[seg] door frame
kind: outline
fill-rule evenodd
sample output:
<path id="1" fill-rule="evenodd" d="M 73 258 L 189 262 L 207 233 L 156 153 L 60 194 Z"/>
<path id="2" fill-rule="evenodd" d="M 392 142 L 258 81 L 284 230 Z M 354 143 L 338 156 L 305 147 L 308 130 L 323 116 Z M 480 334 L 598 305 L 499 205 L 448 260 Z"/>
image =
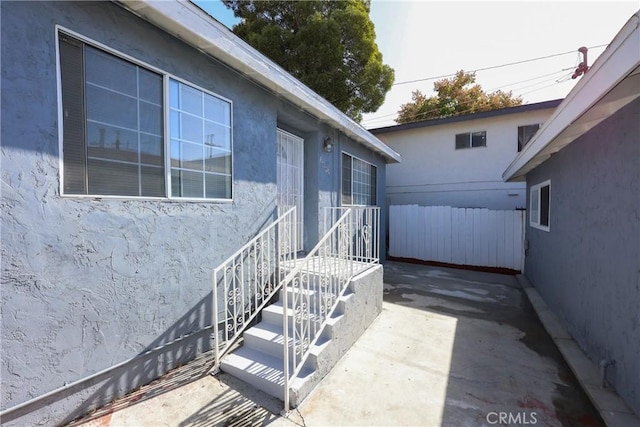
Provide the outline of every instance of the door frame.
<path id="1" fill-rule="evenodd" d="M 277 195 L 276 200 L 278 206 L 296 206 L 296 219 L 297 241 L 296 251 L 304 251 L 304 175 L 304 139 L 300 137 L 277 127 L 277 144 L 276 148 L 277 168 Z M 291 151 L 293 155 L 285 157 L 283 163 L 283 143 L 287 144 L 285 152 Z M 287 161 L 292 159 L 292 163 Z"/>

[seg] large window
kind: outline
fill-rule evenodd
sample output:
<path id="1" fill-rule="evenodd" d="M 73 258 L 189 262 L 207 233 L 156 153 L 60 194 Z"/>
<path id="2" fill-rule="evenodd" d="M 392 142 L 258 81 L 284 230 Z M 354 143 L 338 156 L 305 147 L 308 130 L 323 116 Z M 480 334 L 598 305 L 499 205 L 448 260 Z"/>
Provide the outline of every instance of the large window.
<path id="1" fill-rule="evenodd" d="M 346 153 L 342 153 L 342 205 L 359 205 L 372 206 L 377 204 L 377 168 L 373 165 L 350 155 Z"/>
<path id="2" fill-rule="evenodd" d="M 532 186 L 530 190 L 530 224 L 532 227 L 547 231 L 550 229 L 550 181 L 545 181 L 545 182 Z"/>
<path id="3" fill-rule="evenodd" d="M 524 147 L 531 139 L 538 130 L 540 128 L 540 124 L 531 124 L 533 125 L 518 126 L 518 143 L 517 147 L 519 153 Z"/>
<path id="4" fill-rule="evenodd" d="M 231 135 L 231 103 L 194 87 L 94 47 L 60 32 L 59 39 L 63 118 L 63 195 L 78 195 L 136 197 L 168 197 L 206 199 L 230 199 L 232 158 Z M 167 109 L 164 99 L 168 99 L 170 121 L 165 124 Z M 170 143 L 165 136 L 165 128 L 170 136 Z M 170 173 L 165 173 L 169 163 Z"/>
<path id="5" fill-rule="evenodd" d="M 457 134 L 455 136 L 455 149 L 462 149 L 478 147 L 486 147 L 486 131 L 479 131 L 481 132 L 476 132 Z"/>

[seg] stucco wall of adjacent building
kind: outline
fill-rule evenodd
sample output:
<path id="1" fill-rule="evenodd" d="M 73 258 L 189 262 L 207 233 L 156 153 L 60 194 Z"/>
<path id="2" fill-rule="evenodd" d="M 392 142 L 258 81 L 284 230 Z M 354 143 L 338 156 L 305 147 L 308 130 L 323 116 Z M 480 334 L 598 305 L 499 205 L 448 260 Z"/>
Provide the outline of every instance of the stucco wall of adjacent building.
<path id="1" fill-rule="evenodd" d="M 398 131 L 372 132 L 403 157 L 402 163 L 387 165 L 386 188 L 389 205 L 417 204 L 423 206 L 447 206 L 511 210 L 525 206 L 525 183 L 504 183 L 501 174 L 517 155 L 517 144 L 518 126 L 542 123 L 551 115 L 553 108 L 509 114 L 479 119 L 474 119 Z M 486 131 L 486 147 L 455 149 L 455 135 L 460 133 Z"/>
<path id="2" fill-rule="evenodd" d="M 1 6 L 2 106 L 2 197 L 0 203 L 2 214 L 2 315 L 1 408 L 2 412 L 68 384 L 69 388 L 2 417 L 3 425 L 57 424 L 71 419 L 159 376 L 167 370 L 212 348 L 211 335 L 212 312 L 211 271 L 274 218 L 276 207 L 276 129 L 283 121 L 309 138 L 305 150 L 332 130 L 226 67 L 144 21 L 112 2 L 4 2 Z M 233 202 L 225 203 L 66 197 L 60 195 L 60 166 L 55 24 L 61 26 L 233 101 Z M 339 149 L 331 155 L 317 151 L 318 168 L 307 178 L 310 212 L 335 203 L 339 194 Z M 384 170 L 381 157 L 366 153 Z M 334 136 L 346 144 L 355 144 L 338 134 Z M 82 379 L 102 371 L 100 375 L 86 382 Z M 306 227 L 316 229 L 315 222 Z"/>
<path id="3" fill-rule="evenodd" d="M 640 101 L 636 100 L 559 152 L 527 175 L 528 187 L 551 179 L 550 228 L 548 232 L 527 226 L 528 249 L 526 253 L 525 273 L 547 303 L 566 323 L 571 334 L 596 364 L 603 359 L 615 361 L 615 365 L 607 370 L 607 379 L 635 412 L 640 414 L 640 134 Z"/>

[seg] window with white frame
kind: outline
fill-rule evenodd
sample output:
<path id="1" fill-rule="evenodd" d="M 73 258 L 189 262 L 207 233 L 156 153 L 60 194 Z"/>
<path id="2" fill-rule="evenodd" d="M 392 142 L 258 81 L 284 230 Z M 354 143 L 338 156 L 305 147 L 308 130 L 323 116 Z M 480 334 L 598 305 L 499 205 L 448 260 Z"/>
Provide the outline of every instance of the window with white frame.
<path id="1" fill-rule="evenodd" d="M 171 146 L 171 195 L 175 197 L 204 198 L 231 198 L 231 138 L 230 107 L 229 103 L 174 79 L 170 79 L 170 124 Z"/>
<path id="2" fill-rule="evenodd" d="M 530 188 L 530 226 L 543 230 L 549 231 L 550 227 L 550 180 L 545 181 L 545 182 L 535 185 Z"/>
<path id="3" fill-rule="evenodd" d="M 346 153 L 342 153 L 342 205 L 354 205 L 373 206 L 377 204 L 377 170 L 376 166 Z"/>
<path id="4" fill-rule="evenodd" d="M 61 32 L 59 36 L 60 77 L 62 93 L 63 132 L 62 137 L 63 195 L 78 195 L 134 197 L 162 197 L 204 199 L 230 199 L 232 182 L 231 103 L 205 91 L 93 46 Z"/>
<path id="5" fill-rule="evenodd" d="M 486 147 L 486 131 L 481 131 L 477 132 L 471 132 L 459 134 L 455 134 L 455 149 L 462 149 L 478 147 Z"/>
<path id="6" fill-rule="evenodd" d="M 540 124 L 530 124 L 532 125 L 518 126 L 518 132 L 517 147 L 519 153 L 530 140 L 531 140 L 534 135 L 540 128 Z"/>

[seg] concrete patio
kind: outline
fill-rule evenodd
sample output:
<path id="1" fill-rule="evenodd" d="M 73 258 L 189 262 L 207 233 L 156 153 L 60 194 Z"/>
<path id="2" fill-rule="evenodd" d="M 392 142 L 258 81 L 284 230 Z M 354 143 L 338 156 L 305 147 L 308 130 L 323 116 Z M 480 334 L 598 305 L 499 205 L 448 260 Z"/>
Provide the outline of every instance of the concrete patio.
<path id="1" fill-rule="evenodd" d="M 385 264 L 385 290 L 383 312 L 308 398 L 286 418 L 279 417 L 282 403 L 222 373 L 214 377 L 206 374 L 212 363 L 209 358 L 203 357 L 82 420 L 86 426 L 257 426 L 397 425 L 442 426 L 538 425 L 551 426 L 597 426 L 605 425 L 539 320 L 525 293 L 514 276 L 390 262 Z"/>

